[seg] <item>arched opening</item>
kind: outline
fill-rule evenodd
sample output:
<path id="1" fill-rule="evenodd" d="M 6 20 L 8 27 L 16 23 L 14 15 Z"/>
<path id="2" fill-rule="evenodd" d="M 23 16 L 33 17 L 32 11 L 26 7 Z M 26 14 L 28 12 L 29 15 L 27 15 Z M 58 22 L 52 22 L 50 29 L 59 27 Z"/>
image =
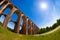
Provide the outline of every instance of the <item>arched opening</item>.
<path id="1" fill-rule="evenodd" d="M 5 18 L 5 16 L 3 14 L 0 18 L 0 21 L 2 24 Z"/>
<path id="2" fill-rule="evenodd" d="M 23 20 L 24 19 L 20 18 L 20 34 L 22 29 L 23 24 Z"/>
<path id="3" fill-rule="evenodd" d="M 11 11 L 13 7 L 13 5 L 12 4 L 9 4 L 5 7 L 4 5 L 1 9 L 2 10 L 2 13 L 1 14 L 8 15 Z M 4 9 L 3 9 L 4 8 Z M 3 10 L 2 9 L 3 9 Z"/>
<path id="4" fill-rule="evenodd" d="M 9 7 L 5 9 L 3 13 L 4 15 L 8 15 L 10 13 L 11 9 Z"/>
<path id="5" fill-rule="evenodd" d="M 26 25 L 27 27 L 26 22 L 27 17 L 24 15 L 22 15 L 23 23 L 21 31 L 21 34 L 26 34 L 28 30 L 26 32 Z"/>
<path id="6" fill-rule="evenodd" d="M 10 20 L 11 19 L 7 16 L 4 20 L 3 25 L 2 26 L 6 28 L 8 27 L 6 27 L 8 23 Z M 1 11 L 4 12 L 5 11 L 6 13 L 5 9 L 7 9 L 5 8 Z M 12 9 L 10 7 L 6 7 L 8 8 Z M 10 14 L 9 12 L 8 16 Z M 5 16 L 3 13 L 2 14 Z"/>
<path id="7" fill-rule="evenodd" d="M 29 19 L 28 21 L 28 32 L 29 36 L 31 32 L 31 27 Z"/>
<path id="8" fill-rule="evenodd" d="M 15 25 L 15 23 L 13 22 L 8 22 L 7 27 L 7 29 L 13 32 Z"/>
<path id="9" fill-rule="evenodd" d="M 14 21 L 17 21 L 18 17 L 19 16 L 15 13 L 14 12 L 10 18 Z"/>
<path id="10" fill-rule="evenodd" d="M 20 18 L 20 26 L 24 25 L 23 24 L 23 20 L 24 19 Z"/>

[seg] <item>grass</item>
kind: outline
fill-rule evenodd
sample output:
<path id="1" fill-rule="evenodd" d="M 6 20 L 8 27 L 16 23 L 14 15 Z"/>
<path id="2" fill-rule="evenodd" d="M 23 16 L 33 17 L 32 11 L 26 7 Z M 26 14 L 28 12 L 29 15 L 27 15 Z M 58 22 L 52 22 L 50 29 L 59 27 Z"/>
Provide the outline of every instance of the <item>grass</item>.
<path id="1" fill-rule="evenodd" d="M 9 30 L 5 30 L 1 27 L 3 26 L 0 26 L 0 40 L 60 40 L 60 29 L 59 29 L 55 32 L 54 33 L 42 36 L 42 35 L 37 36 L 33 36 L 29 35 L 31 36 L 25 35 L 18 34 L 8 31 Z"/>

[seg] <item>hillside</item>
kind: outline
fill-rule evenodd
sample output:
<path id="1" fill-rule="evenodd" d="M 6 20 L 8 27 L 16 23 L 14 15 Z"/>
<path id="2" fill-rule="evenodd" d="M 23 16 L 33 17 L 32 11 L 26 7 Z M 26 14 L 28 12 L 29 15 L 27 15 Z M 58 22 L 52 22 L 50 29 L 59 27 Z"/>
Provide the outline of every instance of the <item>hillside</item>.
<path id="1" fill-rule="evenodd" d="M 60 40 L 60 28 L 56 31 L 50 34 L 46 35 L 33 36 L 29 35 L 31 36 L 26 35 L 16 34 L 7 30 L 4 30 L 0 25 L 0 40 Z"/>

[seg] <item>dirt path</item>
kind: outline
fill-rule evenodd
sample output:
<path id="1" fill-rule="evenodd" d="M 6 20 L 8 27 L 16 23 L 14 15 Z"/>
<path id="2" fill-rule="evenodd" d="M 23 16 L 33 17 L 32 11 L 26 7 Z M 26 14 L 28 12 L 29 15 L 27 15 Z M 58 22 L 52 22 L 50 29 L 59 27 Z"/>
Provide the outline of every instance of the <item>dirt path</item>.
<path id="1" fill-rule="evenodd" d="M 50 34 L 56 31 L 60 28 L 60 26 L 58 26 L 58 27 L 48 32 L 41 34 L 33 35 L 36 36 L 45 35 Z"/>

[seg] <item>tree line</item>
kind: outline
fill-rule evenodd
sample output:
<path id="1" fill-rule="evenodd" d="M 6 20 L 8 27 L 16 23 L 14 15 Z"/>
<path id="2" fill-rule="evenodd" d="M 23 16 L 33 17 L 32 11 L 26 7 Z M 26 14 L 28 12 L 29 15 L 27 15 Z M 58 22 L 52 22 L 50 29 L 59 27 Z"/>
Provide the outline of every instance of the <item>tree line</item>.
<path id="1" fill-rule="evenodd" d="M 52 26 L 44 28 L 39 29 L 38 34 L 44 33 L 52 30 L 59 26 L 60 26 L 60 19 L 58 19 L 57 22 L 52 25 Z"/>

